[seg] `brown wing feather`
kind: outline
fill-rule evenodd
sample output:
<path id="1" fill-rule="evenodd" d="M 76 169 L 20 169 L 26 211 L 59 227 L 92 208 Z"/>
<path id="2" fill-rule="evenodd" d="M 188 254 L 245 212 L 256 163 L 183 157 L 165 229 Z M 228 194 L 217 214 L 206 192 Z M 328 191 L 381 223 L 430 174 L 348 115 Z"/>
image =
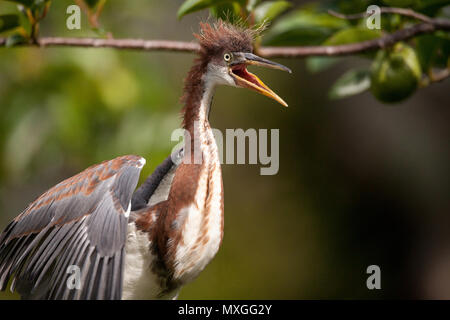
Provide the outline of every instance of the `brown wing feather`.
<path id="1" fill-rule="evenodd" d="M 126 214 L 129 208 L 132 194 L 137 184 L 140 170 L 145 162 L 143 158 L 136 156 L 125 156 L 90 167 L 81 173 L 58 184 L 46 192 L 33 202 L 17 217 L 9 224 L 0 236 L 0 290 L 5 290 L 11 279 L 11 290 L 16 289 L 24 298 L 59 299 L 120 299 L 121 292 L 124 251 L 128 218 Z M 79 266 L 81 273 L 81 290 L 70 290 L 66 284 L 69 274 L 66 269 L 72 265 Z"/>

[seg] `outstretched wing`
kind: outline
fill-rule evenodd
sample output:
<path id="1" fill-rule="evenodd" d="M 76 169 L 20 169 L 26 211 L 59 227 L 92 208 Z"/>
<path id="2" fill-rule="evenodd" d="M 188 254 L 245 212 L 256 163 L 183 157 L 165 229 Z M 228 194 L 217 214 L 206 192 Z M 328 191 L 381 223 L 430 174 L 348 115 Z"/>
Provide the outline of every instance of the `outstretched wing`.
<path id="1" fill-rule="evenodd" d="M 9 224 L 0 236 L 0 290 L 5 290 L 11 281 L 11 291 L 17 290 L 25 299 L 121 299 L 123 268 L 128 216 L 130 210 L 132 193 L 136 187 L 140 172 L 146 160 L 140 157 L 129 155 L 117 158 L 91 167 L 77 175 L 56 185 L 33 202 L 17 217 Z"/>

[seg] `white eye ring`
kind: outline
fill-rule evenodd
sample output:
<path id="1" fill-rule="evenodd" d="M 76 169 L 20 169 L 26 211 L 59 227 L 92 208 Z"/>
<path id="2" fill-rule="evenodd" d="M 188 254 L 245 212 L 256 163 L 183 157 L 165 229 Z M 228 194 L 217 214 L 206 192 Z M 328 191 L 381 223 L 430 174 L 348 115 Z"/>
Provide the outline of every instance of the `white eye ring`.
<path id="1" fill-rule="evenodd" d="M 224 59 L 227 63 L 228 62 L 231 60 L 231 54 L 229 53 L 225 53 L 224 55 Z"/>

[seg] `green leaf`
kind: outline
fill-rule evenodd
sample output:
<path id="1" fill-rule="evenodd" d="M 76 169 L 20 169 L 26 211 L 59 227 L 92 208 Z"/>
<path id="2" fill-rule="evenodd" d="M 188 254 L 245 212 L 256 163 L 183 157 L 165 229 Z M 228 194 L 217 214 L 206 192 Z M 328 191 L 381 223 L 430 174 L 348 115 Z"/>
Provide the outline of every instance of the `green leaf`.
<path id="1" fill-rule="evenodd" d="M 372 30 L 362 27 L 349 27 L 351 28 L 344 29 L 339 31 L 334 34 L 323 43 L 323 45 L 339 45 L 352 43 L 366 41 L 375 39 L 381 37 L 381 30 L 375 30 L 377 29 Z"/>
<path id="2" fill-rule="evenodd" d="M 430 35 L 424 35 L 416 38 L 416 49 L 419 60 L 422 68 L 425 72 L 429 70 L 432 65 L 432 62 L 438 48 L 439 42 L 436 36 Z"/>
<path id="3" fill-rule="evenodd" d="M 6 41 L 6 47 L 11 47 L 15 45 L 27 42 L 27 39 L 21 35 L 19 34 L 14 34 L 10 36 L 9 36 Z"/>
<path id="4" fill-rule="evenodd" d="M 450 0 L 417 0 L 417 4 L 415 6 L 416 11 L 418 11 L 426 14 L 430 16 L 435 16 L 441 8 L 446 7 L 444 6 L 450 5 Z"/>
<path id="5" fill-rule="evenodd" d="M 20 26 L 20 21 L 19 16 L 18 16 L 14 14 L 7 14 L 3 15 L 0 15 L 0 32 L 5 32 L 5 31 L 13 29 L 19 26 Z"/>
<path id="6" fill-rule="evenodd" d="M 248 0 L 247 2 L 246 9 L 248 12 L 252 12 L 257 5 L 259 4 L 260 0 Z"/>
<path id="7" fill-rule="evenodd" d="M 331 88 L 329 94 L 330 99 L 338 99 L 343 98 L 361 93 L 369 89 L 371 81 L 370 80 L 370 74 L 369 70 L 365 69 L 360 69 L 358 70 L 352 70 L 348 71 L 341 76 L 334 84 Z"/>
<path id="8" fill-rule="evenodd" d="M 181 19 L 184 15 L 197 11 L 215 6 L 220 5 L 227 3 L 237 2 L 238 3 L 242 3 L 246 2 L 243 0 L 186 0 L 180 7 L 177 13 L 178 20 L 179 19 Z"/>
<path id="9" fill-rule="evenodd" d="M 342 59 L 339 57 L 328 57 L 314 56 L 306 59 L 306 66 L 308 71 L 312 73 L 317 73 L 327 69 L 334 65 Z"/>
<path id="10" fill-rule="evenodd" d="M 225 21 L 227 21 L 234 22 L 239 20 L 240 19 L 239 14 L 241 8 L 240 7 L 238 3 L 231 2 L 229 3 L 225 3 L 214 6 L 210 8 L 210 11 L 213 16 L 217 19 L 221 19 Z"/>
<path id="11" fill-rule="evenodd" d="M 437 67 L 446 67 L 447 65 L 448 58 L 450 55 L 450 38 L 444 33 L 436 33 L 432 35 L 423 35 L 419 36 L 415 39 L 416 43 L 416 49 L 417 55 L 421 65 L 422 69 L 426 72 L 434 66 Z"/>
<path id="12" fill-rule="evenodd" d="M 332 2 L 332 6 L 327 8 L 328 9 L 333 9 L 338 12 L 345 14 L 354 14 L 358 13 L 365 12 L 368 6 L 372 4 L 377 4 L 372 0 L 335 0 L 333 1 Z"/>
<path id="13" fill-rule="evenodd" d="M 347 27 L 348 23 L 346 20 L 337 18 L 332 16 L 327 13 L 319 13 L 306 9 L 301 9 L 291 13 L 277 21 L 273 26 L 266 34 L 264 41 L 264 44 L 269 45 L 317 45 L 321 43 L 335 32 L 340 29 Z"/>
<path id="14" fill-rule="evenodd" d="M 291 2 L 285 1 L 267 1 L 257 6 L 254 11 L 255 20 L 258 24 L 264 21 L 272 21 L 278 16 L 292 6 Z"/>
<path id="15" fill-rule="evenodd" d="M 419 1 L 417 0 L 383 0 L 383 3 L 388 6 L 395 7 L 410 7 L 414 5 Z M 426 0 L 428 1 L 430 0 Z"/>
<path id="16" fill-rule="evenodd" d="M 362 26 L 354 26 L 356 27 L 351 27 L 338 31 L 331 36 L 322 43 L 322 45 L 327 45 L 331 46 L 336 45 L 342 45 L 372 40 L 378 38 L 382 36 L 381 30 L 375 30 L 377 29 L 371 30 L 366 28 Z M 374 57 L 375 53 L 373 52 L 367 52 L 360 55 L 369 58 Z"/>

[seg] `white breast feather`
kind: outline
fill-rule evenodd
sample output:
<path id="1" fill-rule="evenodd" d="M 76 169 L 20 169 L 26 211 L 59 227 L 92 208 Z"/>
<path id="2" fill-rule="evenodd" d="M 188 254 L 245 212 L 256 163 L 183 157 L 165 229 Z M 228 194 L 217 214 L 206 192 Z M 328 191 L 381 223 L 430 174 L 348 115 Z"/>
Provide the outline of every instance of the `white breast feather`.
<path id="1" fill-rule="evenodd" d="M 148 234 L 136 229 L 135 223 L 128 223 L 128 232 L 126 246 L 126 252 L 124 265 L 123 288 L 122 299 L 127 300 L 169 299 L 175 299 L 179 291 L 177 290 L 166 295 L 160 297 L 161 289 L 157 276 L 151 270 L 151 265 L 156 257 L 150 253 L 150 247 L 151 243 L 148 238 Z"/>
<path id="2" fill-rule="evenodd" d="M 128 232 L 126 246 L 126 251 L 124 267 L 123 290 L 122 298 L 125 300 L 132 299 L 155 299 L 159 292 L 159 288 L 156 277 L 150 270 L 151 264 L 155 257 L 150 254 L 150 242 L 147 234 L 137 230 L 134 223 L 128 223 Z"/>

